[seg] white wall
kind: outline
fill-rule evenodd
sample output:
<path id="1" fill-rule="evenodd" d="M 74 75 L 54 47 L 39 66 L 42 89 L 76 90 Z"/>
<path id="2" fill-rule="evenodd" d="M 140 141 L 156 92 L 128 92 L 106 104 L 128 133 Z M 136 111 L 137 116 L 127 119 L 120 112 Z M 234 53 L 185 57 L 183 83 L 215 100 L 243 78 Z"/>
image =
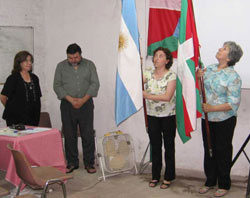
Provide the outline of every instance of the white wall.
<path id="1" fill-rule="evenodd" d="M 235 68 L 239 73 L 242 79 L 242 84 L 243 88 L 250 88 L 250 80 L 249 76 L 250 72 L 250 69 L 248 65 L 250 50 L 249 41 L 250 43 L 250 29 L 249 22 L 250 14 L 249 10 L 250 2 L 247 0 L 205 0 L 193 0 L 196 18 L 197 28 L 198 33 L 201 47 L 200 49 L 202 61 L 207 65 L 216 62 L 215 55 L 219 47 L 221 47 L 225 41 L 234 41 L 242 47 L 244 54 L 239 63 L 236 64 Z"/>
<path id="2" fill-rule="evenodd" d="M 95 62 L 100 79 L 101 86 L 98 97 L 95 100 L 95 127 L 97 132 L 97 136 L 101 136 L 107 132 L 119 129 L 132 135 L 136 146 L 137 160 L 140 161 L 148 143 L 148 137 L 144 125 L 143 111 L 139 112 L 118 127 L 115 126 L 114 117 L 114 103 L 115 77 L 117 62 L 117 52 L 120 16 L 120 1 L 115 0 L 103 1 L 94 0 L 90 1 L 81 1 L 76 0 L 69 3 L 66 0 L 60 1 L 60 5 L 58 5 L 59 0 L 46 0 L 45 14 L 47 41 L 46 51 L 48 52 L 46 58 L 46 63 L 48 75 L 47 78 L 48 83 L 52 85 L 53 79 L 53 70 L 55 69 L 56 63 L 65 57 L 65 50 L 68 44 L 75 42 L 79 43 L 83 49 L 83 56 L 89 58 Z M 178 135 L 176 139 L 176 164 L 177 168 L 203 171 L 203 154 L 202 139 L 198 123 L 198 130 L 194 132 L 192 140 L 183 145 Z M 144 1 L 136 0 L 139 25 L 141 50 L 145 60 L 146 51 L 147 23 L 147 14 L 148 0 Z M 241 114 L 238 123 L 234 139 L 235 151 L 237 151 L 248 134 L 249 120 Z M 48 108 L 52 114 L 54 126 L 60 127 L 60 122 L 59 101 L 55 99 L 55 94 L 50 90 Z M 241 175 L 247 175 L 249 166 L 243 155 L 237 162 L 232 170 L 232 174 Z M 247 110 L 248 104 L 244 97 L 242 104 L 243 112 Z"/>
<path id="3" fill-rule="evenodd" d="M 65 50 L 70 43 L 77 42 L 82 48 L 83 56 L 92 60 L 95 62 L 99 76 L 101 85 L 98 97 L 95 100 L 95 129 L 99 137 L 107 132 L 119 129 L 129 134 L 133 137 L 136 148 L 137 161 L 140 161 L 148 143 L 148 137 L 144 125 L 143 110 L 139 112 L 118 127 L 115 126 L 114 117 L 114 108 L 115 78 L 117 63 L 117 57 L 118 39 L 120 23 L 120 1 L 114 0 L 108 0 L 104 1 L 96 0 L 46 0 L 42 1 L 36 0 L 0 0 L 0 25 L 30 25 L 35 27 L 35 73 L 39 75 L 43 91 L 43 97 L 42 108 L 50 113 L 52 121 L 53 127 L 61 128 L 59 103 L 52 89 L 55 68 L 57 63 L 66 58 Z M 193 138 L 185 144 L 182 144 L 177 134 L 176 140 L 176 168 L 203 171 L 203 150 L 200 129 L 199 129 L 193 133 Z M 235 152 L 237 151 L 249 133 L 249 111 L 250 102 L 248 100 L 249 90 L 243 90 L 242 104 L 239 111 L 239 117 L 234 139 Z M 149 1 L 136 0 L 138 14 L 139 28 L 141 37 L 140 41 L 143 55 L 145 60 L 146 48 L 146 37 L 147 33 L 146 26 L 146 8 Z M 249 169 L 249 165 L 242 154 L 232 171 L 233 175 L 247 176 Z M 1 121 L 0 125 L 3 126 L 5 122 Z M 0 111 L 3 111 L 2 105 Z M 248 145 L 247 150 L 250 151 Z"/>
<path id="4" fill-rule="evenodd" d="M 30 26 L 34 27 L 34 72 L 38 74 L 41 82 L 41 87 L 43 95 L 42 102 L 44 104 L 46 97 L 47 93 L 46 89 L 47 85 L 45 78 L 45 47 L 44 14 L 44 6 L 41 0 L 25 0 L 21 1 L 15 0 L 0 0 L 0 26 Z M 13 62 L 10 62 L 8 66 L 9 66 L 9 75 L 13 67 Z M 1 119 L 0 123 L 0 127 L 5 126 L 5 122 Z M 2 118 L 3 107 L 4 106 L 0 105 L 0 113 Z M 2 85 L 0 85 L 0 90 L 2 90 Z M 42 108 L 43 109 L 47 108 L 44 105 Z M 1 65 L 0 68 L 1 70 Z"/>

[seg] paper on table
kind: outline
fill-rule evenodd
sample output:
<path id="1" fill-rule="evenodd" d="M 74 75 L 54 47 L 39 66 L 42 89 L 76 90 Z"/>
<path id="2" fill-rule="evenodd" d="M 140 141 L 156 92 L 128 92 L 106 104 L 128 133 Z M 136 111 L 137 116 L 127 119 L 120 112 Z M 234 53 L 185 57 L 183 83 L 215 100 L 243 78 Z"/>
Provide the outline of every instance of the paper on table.
<path id="1" fill-rule="evenodd" d="M 50 130 L 50 128 L 46 128 L 36 127 L 34 128 L 30 127 L 26 127 L 26 129 L 24 130 L 19 131 L 15 129 L 12 129 L 8 127 L 0 129 L 0 135 L 7 136 L 11 136 L 15 137 L 18 136 L 22 136 L 28 134 L 36 133 Z"/>
<path id="2" fill-rule="evenodd" d="M 30 127 L 25 128 L 27 129 L 17 132 L 23 134 L 28 134 L 41 132 L 50 130 L 50 128 L 46 128 L 36 127 L 34 128 Z"/>
<path id="3" fill-rule="evenodd" d="M 0 135 L 9 136 L 18 136 L 21 134 L 18 134 L 18 131 L 14 129 L 12 129 L 8 127 L 0 129 Z"/>

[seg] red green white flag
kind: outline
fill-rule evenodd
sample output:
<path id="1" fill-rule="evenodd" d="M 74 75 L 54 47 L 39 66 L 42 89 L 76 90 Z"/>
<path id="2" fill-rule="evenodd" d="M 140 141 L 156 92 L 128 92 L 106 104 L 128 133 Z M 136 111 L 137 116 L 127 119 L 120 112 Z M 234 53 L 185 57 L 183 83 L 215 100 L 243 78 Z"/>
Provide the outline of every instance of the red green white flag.
<path id="1" fill-rule="evenodd" d="M 174 58 L 177 58 L 177 76 L 176 99 L 176 109 L 177 127 L 179 135 L 184 144 L 186 142 L 192 137 L 190 133 L 196 129 L 196 123 L 197 117 L 201 117 L 201 108 L 198 87 L 198 82 L 195 75 L 195 71 L 198 66 L 199 52 L 199 45 L 195 25 L 192 3 L 192 0 L 150 0 L 149 20 L 148 41 L 148 55 L 153 55 L 153 51 L 160 46 L 168 48 L 172 53 Z"/>
<path id="2" fill-rule="evenodd" d="M 153 55 L 153 51 L 159 47 L 165 47 L 169 49 L 172 53 L 175 58 L 177 57 L 178 40 L 179 32 L 179 23 L 181 4 L 181 0 L 150 0 L 149 11 L 149 17 L 148 40 L 148 45 L 147 54 L 152 56 Z"/>
<path id="3" fill-rule="evenodd" d="M 198 81 L 195 74 L 196 68 L 198 67 L 199 57 L 199 44 L 195 24 L 193 9 L 192 0 L 181 0 L 181 9 L 180 26 L 178 48 L 177 71 L 176 99 L 176 105 L 177 127 L 178 131 L 181 138 L 184 143 L 190 139 L 191 135 L 190 133 L 196 129 L 196 125 L 197 117 L 201 117 L 201 107 L 198 87 Z"/>

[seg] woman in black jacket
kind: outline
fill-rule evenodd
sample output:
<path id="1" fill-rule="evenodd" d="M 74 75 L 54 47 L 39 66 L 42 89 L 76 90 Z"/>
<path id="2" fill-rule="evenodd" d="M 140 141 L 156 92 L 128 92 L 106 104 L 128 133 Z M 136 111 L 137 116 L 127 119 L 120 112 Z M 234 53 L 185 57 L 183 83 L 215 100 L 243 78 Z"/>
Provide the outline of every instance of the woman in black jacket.
<path id="1" fill-rule="evenodd" d="M 7 79 L 1 92 L 0 99 L 2 103 L 5 107 L 2 118 L 6 121 L 7 126 L 10 126 L 14 124 L 19 124 L 21 123 L 27 125 L 33 126 L 37 126 L 39 122 L 40 116 L 41 104 L 40 99 L 41 95 L 41 91 L 39 83 L 39 78 L 34 74 L 32 72 L 33 56 L 29 52 L 25 51 L 20 51 L 22 52 L 17 53 L 14 59 L 14 64 L 13 68 L 12 73 Z"/>

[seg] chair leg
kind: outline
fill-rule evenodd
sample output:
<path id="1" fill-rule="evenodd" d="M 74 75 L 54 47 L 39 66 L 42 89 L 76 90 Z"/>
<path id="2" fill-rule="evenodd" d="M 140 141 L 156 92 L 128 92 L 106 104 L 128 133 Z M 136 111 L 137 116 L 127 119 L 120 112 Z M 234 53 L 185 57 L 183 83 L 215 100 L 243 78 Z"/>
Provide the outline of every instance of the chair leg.
<path id="1" fill-rule="evenodd" d="M 63 193 L 64 197 L 65 198 L 67 197 L 66 192 L 66 188 L 64 182 L 59 180 L 60 181 L 57 181 L 53 180 L 55 181 L 49 180 L 51 181 L 47 181 L 43 189 L 41 196 L 41 198 L 46 198 L 46 193 L 49 185 L 52 184 L 56 183 L 62 186 Z"/>
<path id="2" fill-rule="evenodd" d="M 22 180 L 21 180 L 18 187 L 16 194 L 16 196 L 18 196 L 20 192 L 23 182 Z"/>
<path id="3" fill-rule="evenodd" d="M 67 196 L 66 192 L 66 188 L 64 182 L 61 182 L 61 184 L 63 192 L 64 198 L 68 197 Z"/>
<path id="4" fill-rule="evenodd" d="M 46 194 L 48 186 L 49 183 L 47 181 L 43 189 L 41 196 L 41 198 L 46 198 Z"/>

